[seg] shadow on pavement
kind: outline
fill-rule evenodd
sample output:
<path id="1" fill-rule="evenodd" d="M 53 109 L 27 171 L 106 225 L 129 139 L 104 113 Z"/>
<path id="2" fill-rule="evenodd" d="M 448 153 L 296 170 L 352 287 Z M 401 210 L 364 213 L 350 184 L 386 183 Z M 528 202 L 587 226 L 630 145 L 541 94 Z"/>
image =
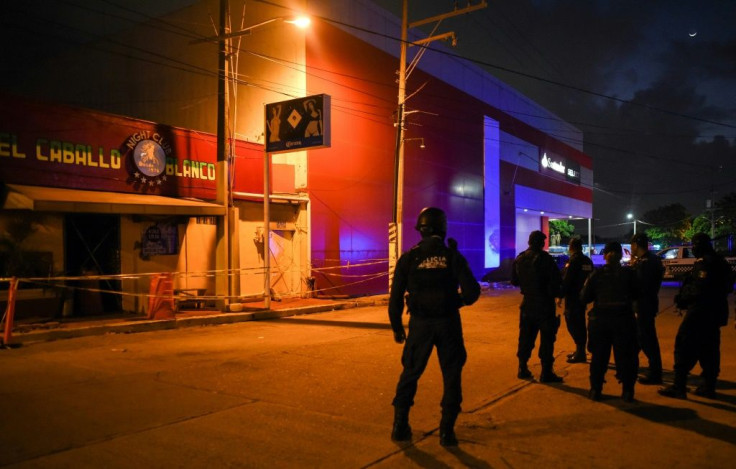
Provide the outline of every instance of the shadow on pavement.
<path id="1" fill-rule="evenodd" d="M 736 428 L 728 425 L 702 418 L 695 410 L 637 401 L 633 403 L 624 403 L 617 394 L 612 396 L 611 390 L 615 390 L 616 394 L 620 392 L 620 385 L 614 380 L 608 382 L 608 394 L 605 387 L 600 404 L 609 405 L 629 414 L 653 422 L 671 426 L 680 429 L 694 432 L 706 437 L 723 441 L 732 444 L 736 444 Z M 549 386 L 559 390 L 588 398 L 588 389 L 578 388 L 563 383 Z M 736 409 L 722 405 L 717 405 L 715 400 L 712 404 L 699 401 L 687 400 L 691 402 L 708 406 L 713 406 L 724 410 L 735 411 Z M 718 399 L 727 397 L 720 393 Z"/>
<path id="2" fill-rule="evenodd" d="M 459 447 L 449 448 L 447 449 L 449 453 L 456 457 L 459 462 L 465 467 L 483 469 L 490 469 L 493 467 L 487 463 L 487 462 L 477 458 L 470 454 L 465 451 Z"/>
<path id="3" fill-rule="evenodd" d="M 449 469 L 452 467 L 437 459 L 432 455 L 419 449 L 413 445 L 404 449 L 403 454 L 411 460 L 416 466 L 427 468 L 445 468 Z"/>

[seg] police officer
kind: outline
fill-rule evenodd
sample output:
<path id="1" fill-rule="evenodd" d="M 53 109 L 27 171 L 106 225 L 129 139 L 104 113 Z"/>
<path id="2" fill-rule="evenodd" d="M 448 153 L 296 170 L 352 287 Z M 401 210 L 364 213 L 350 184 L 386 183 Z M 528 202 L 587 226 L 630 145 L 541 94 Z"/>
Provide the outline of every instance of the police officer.
<path id="1" fill-rule="evenodd" d="M 637 294 L 636 280 L 632 268 L 621 266 L 622 248 L 619 243 L 610 242 L 605 245 L 603 252 L 605 265 L 595 270 L 587 280 L 581 292 L 581 299 L 585 304 L 593 302 L 593 308 L 589 311 L 588 348 L 592 355 L 590 365 L 590 386 L 589 397 L 593 400 L 600 400 L 605 376 L 609 363 L 612 348 L 613 349 L 617 378 L 622 384 L 622 399 L 626 402 L 634 402 L 634 390 L 638 369 L 638 352 L 636 320 L 633 308 L 633 302 Z"/>
<path id="2" fill-rule="evenodd" d="M 389 317 L 396 343 L 405 343 L 402 355 L 403 370 L 400 376 L 393 402 L 395 414 L 391 438 L 395 441 L 409 441 L 412 435 L 408 417 L 417 389 L 417 383 L 423 372 L 434 347 L 436 347 L 443 378 L 444 391 L 441 403 L 440 442 L 442 446 L 454 446 L 458 444 L 454 431 L 454 425 L 462 403 L 461 375 L 466 356 L 459 307 L 474 303 L 480 295 L 480 287 L 469 268 L 466 260 L 457 250 L 457 244 L 453 239 L 448 240 L 449 248 L 444 242 L 447 226 L 446 215 L 441 209 L 431 207 L 421 210 L 415 227 L 421 235 L 421 241 L 401 256 L 396 265 L 389 298 Z M 406 337 L 402 321 L 405 291 L 409 293 L 406 302 L 409 315 L 409 333 Z"/>
<path id="3" fill-rule="evenodd" d="M 527 364 L 535 344 L 537 335 L 540 335 L 539 357 L 542 364 L 542 370 L 539 382 L 554 383 L 562 382 L 562 378 L 553 372 L 554 353 L 554 344 L 561 319 L 556 315 L 555 298 L 561 296 L 561 275 L 554 259 L 543 249 L 547 236 L 542 232 L 537 230 L 530 233 L 528 241 L 529 248 L 518 255 L 512 264 L 512 284 L 519 287 L 523 297 L 520 307 L 520 322 L 517 354 L 519 365 L 517 377 L 521 379 L 530 379 L 532 375 Z"/>
<path id="4" fill-rule="evenodd" d="M 648 249 L 649 238 L 645 233 L 636 233 L 631 240 L 631 248 L 632 260 L 631 265 L 634 270 L 638 289 L 638 294 L 634 302 L 634 309 L 636 316 L 639 348 L 643 351 L 649 362 L 648 374 L 638 381 L 642 384 L 662 384 L 662 365 L 661 354 L 655 324 L 655 318 L 659 309 L 658 297 L 664 272 L 664 268 L 659 257 Z"/>
<path id="5" fill-rule="evenodd" d="M 565 301 L 565 307 L 564 312 L 567 329 L 576 345 L 576 350 L 567 356 L 567 363 L 586 363 L 586 353 L 587 333 L 585 315 L 586 305 L 580 299 L 580 292 L 586 279 L 593 272 L 593 261 L 582 252 L 582 241 L 578 238 L 571 238 L 568 247 L 570 257 L 562 271 L 562 295 Z"/>
<path id="6" fill-rule="evenodd" d="M 733 289 L 734 276 L 730 266 L 725 259 L 714 251 L 707 234 L 700 233 L 693 236 L 692 243 L 693 253 L 697 258 L 692 270 L 684 280 L 679 292 L 675 297 L 677 307 L 686 311 L 675 339 L 674 360 L 675 379 L 673 384 L 658 391 L 663 396 L 683 399 L 687 397 L 687 379 L 690 372 L 698 361 L 702 369 L 703 383 L 695 390 L 695 394 L 714 399 L 717 378 L 720 370 L 720 327 L 726 325 L 728 320 L 728 307 L 727 296 Z"/>

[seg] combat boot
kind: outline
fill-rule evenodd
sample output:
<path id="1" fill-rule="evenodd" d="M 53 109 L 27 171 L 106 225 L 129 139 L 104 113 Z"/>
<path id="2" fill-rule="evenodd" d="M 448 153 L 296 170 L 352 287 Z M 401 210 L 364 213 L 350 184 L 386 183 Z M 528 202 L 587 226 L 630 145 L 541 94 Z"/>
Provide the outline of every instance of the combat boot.
<path id="1" fill-rule="evenodd" d="M 634 402 L 634 387 L 633 383 L 628 385 L 624 385 L 622 389 L 622 393 L 621 397 L 623 401 L 627 403 L 631 403 Z"/>
<path id="2" fill-rule="evenodd" d="M 715 399 L 716 396 L 715 385 L 705 383 L 700 385 L 695 389 L 694 394 L 711 399 Z"/>
<path id="3" fill-rule="evenodd" d="M 658 391 L 659 394 L 663 396 L 668 397 L 679 399 L 687 399 L 687 393 L 686 388 L 678 386 L 673 384 L 673 385 L 664 388 L 660 388 Z"/>
<path id="4" fill-rule="evenodd" d="M 679 399 L 687 399 L 687 373 L 681 373 L 676 372 L 675 377 L 674 383 L 672 385 L 659 389 L 658 393 L 663 396 L 668 397 Z"/>
<path id="5" fill-rule="evenodd" d="M 563 378 L 559 376 L 554 372 L 551 364 L 543 365 L 542 371 L 540 375 L 539 381 L 542 383 L 559 383 L 563 382 Z"/>
<path id="6" fill-rule="evenodd" d="M 391 437 L 392 441 L 410 441 L 412 437 L 412 432 L 409 423 L 409 408 L 395 407 L 395 413 Z"/>
<path id="7" fill-rule="evenodd" d="M 587 360 L 586 352 L 584 347 L 578 347 L 575 352 L 567 356 L 567 363 L 585 363 Z"/>
<path id="8" fill-rule="evenodd" d="M 521 362 L 520 360 L 517 376 L 517 378 L 522 379 L 528 379 L 532 378 L 532 374 L 528 367 L 526 362 Z"/>
<path id="9" fill-rule="evenodd" d="M 442 447 L 458 446 L 458 441 L 454 431 L 454 427 L 458 414 L 454 412 L 443 411 L 440 426 L 440 443 Z"/>
<path id="10" fill-rule="evenodd" d="M 654 372 L 650 371 L 647 375 L 639 379 L 639 383 L 645 385 L 650 385 L 661 384 L 663 383 L 662 376 L 661 372 Z"/>

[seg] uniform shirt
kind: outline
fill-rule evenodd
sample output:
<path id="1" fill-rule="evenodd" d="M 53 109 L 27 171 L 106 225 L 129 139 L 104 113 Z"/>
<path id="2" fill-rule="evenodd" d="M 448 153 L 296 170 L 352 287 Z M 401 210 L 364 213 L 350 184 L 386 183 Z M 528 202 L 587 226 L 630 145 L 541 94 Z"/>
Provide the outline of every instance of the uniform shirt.
<path id="1" fill-rule="evenodd" d="M 589 257 L 580 252 L 574 252 L 564 267 L 562 274 L 562 295 L 565 299 L 567 305 L 581 304 L 580 299 L 580 292 L 587 278 L 593 272 L 593 263 Z"/>
<path id="2" fill-rule="evenodd" d="M 401 256 L 396 265 L 389 300 L 389 317 L 393 331 L 398 331 L 402 328 L 401 317 L 404 307 L 404 293 L 408 292 L 406 303 L 410 314 L 419 317 L 432 318 L 447 317 L 458 313 L 460 306 L 474 303 L 480 295 L 480 287 L 469 268 L 466 260 L 458 251 L 448 248 L 440 237 L 431 236 L 424 239 Z M 461 292 L 457 292 L 460 285 Z"/>
<path id="3" fill-rule="evenodd" d="M 638 292 L 636 284 L 634 272 L 628 267 L 607 264 L 595 270 L 588 278 L 580 294 L 581 300 L 586 304 L 594 301 L 594 305 L 589 314 L 591 318 L 602 317 L 612 317 L 633 315 L 633 302 Z"/>
<path id="4" fill-rule="evenodd" d="M 514 261 L 512 267 L 512 276 L 511 283 L 516 286 L 520 286 L 520 290 L 526 299 L 534 298 L 545 299 L 553 299 L 561 295 L 561 276 L 558 268 L 554 260 L 551 255 L 542 249 L 530 247 L 518 255 Z"/>
<path id="5" fill-rule="evenodd" d="M 727 325 L 728 317 L 728 309 L 727 296 L 733 289 L 733 273 L 729 264 L 722 256 L 711 250 L 696 260 L 692 270 L 685 279 L 676 299 L 678 307 L 683 307 L 691 314 L 697 314 L 705 320 L 713 321 L 719 325 Z"/>
<path id="6" fill-rule="evenodd" d="M 632 264 L 635 274 L 638 289 L 638 293 L 634 303 L 635 312 L 640 313 L 656 315 L 659 308 L 658 297 L 664 273 L 664 268 L 659 257 L 650 251 L 646 251 L 646 253 L 636 259 Z"/>

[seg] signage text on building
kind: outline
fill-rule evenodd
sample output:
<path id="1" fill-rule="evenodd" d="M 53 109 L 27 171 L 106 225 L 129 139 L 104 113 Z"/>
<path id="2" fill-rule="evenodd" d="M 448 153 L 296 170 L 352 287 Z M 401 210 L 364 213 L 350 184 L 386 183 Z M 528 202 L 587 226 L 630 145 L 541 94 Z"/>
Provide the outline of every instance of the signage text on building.
<path id="1" fill-rule="evenodd" d="M 573 161 L 569 161 L 564 158 L 543 152 L 540 162 L 541 171 L 549 171 L 563 175 L 568 182 L 580 184 L 581 180 L 581 172 L 579 163 Z"/>

